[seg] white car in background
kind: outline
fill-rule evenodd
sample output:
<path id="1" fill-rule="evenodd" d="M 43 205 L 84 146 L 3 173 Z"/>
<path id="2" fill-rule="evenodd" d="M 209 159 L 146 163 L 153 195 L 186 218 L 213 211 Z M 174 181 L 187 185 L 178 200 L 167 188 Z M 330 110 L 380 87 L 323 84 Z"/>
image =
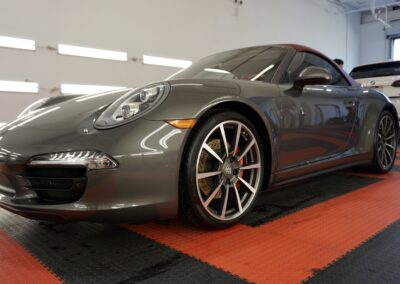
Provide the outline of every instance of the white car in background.
<path id="1" fill-rule="evenodd" d="M 381 92 L 387 96 L 392 101 L 396 108 L 398 113 L 400 114 L 400 61 L 393 61 L 391 62 L 386 62 L 370 64 L 356 67 L 351 71 L 350 76 L 358 82 L 364 87 L 369 88 L 373 88 Z"/>

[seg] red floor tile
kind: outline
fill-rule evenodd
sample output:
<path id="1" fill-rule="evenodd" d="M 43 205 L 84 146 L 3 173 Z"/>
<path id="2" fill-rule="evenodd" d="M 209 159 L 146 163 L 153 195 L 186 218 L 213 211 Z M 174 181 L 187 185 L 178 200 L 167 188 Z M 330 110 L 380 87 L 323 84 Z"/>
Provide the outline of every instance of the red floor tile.
<path id="1" fill-rule="evenodd" d="M 302 210 L 272 222 L 256 228 L 240 225 L 234 227 L 228 230 L 213 232 L 190 228 L 179 224 L 165 225 L 150 224 L 126 226 L 127 228 L 238 276 L 257 283 L 298 283 L 313 275 L 313 271 L 322 269 L 375 235 L 400 218 L 400 173 L 390 173 L 384 176 L 384 180 L 361 189 Z"/>
<path id="2" fill-rule="evenodd" d="M 28 283 L 32 284 L 36 283 L 40 284 L 63 283 L 36 259 L 21 246 L 0 229 L 0 275 L 1 283 L 11 283 L 16 284 L 21 283 Z"/>

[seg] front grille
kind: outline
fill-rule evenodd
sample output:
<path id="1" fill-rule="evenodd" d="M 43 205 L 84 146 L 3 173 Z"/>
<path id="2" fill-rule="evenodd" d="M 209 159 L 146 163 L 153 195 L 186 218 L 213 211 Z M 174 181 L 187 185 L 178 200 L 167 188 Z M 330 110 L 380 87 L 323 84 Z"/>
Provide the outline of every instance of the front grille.
<path id="1" fill-rule="evenodd" d="M 28 167 L 26 171 L 27 175 L 27 176 L 38 177 L 50 177 L 48 176 L 55 178 L 66 178 L 85 177 L 86 175 L 86 168 L 84 167 L 51 167 L 47 168 L 43 167 Z"/>
<path id="2" fill-rule="evenodd" d="M 68 190 L 72 187 L 74 183 L 73 179 L 57 178 L 58 179 L 52 178 L 36 178 L 30 177 L 29 180 L 31 184 L 31 188 L 38 189 L 51 189 L 64 190 Z"/>
<path id="3" fill-rule="evenodd" d="M 27 188 L 34 190 L 41 201 L 53 203 L 68 203 L 78 201 L 82 196 L 86 187 L 87 180 L 86 173 L 86 168 L 82 167 L 72 168 L 42 168 L 44 167 L 37 168 L 29 167 L 26 172 L 26 179 L 28 180 L 28 184 Z"/>

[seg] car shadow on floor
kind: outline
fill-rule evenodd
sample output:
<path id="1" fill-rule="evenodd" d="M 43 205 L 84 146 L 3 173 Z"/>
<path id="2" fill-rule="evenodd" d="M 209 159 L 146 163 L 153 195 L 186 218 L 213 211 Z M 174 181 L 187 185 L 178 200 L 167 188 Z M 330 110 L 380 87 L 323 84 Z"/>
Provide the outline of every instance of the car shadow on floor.
<path id="1" fill-rule="evenodd" d="M 250 214 L 246 216 L 242 223 L 251 226 L 258 226 L 319 203 L 339 196 L 353 191 L 382 180 L 377 177 L 362 176 L 354 175 L 350 172 L 336 172 L 305 180 L 299 183 L 288 186 L 272 191 L 268 191 L 261 193 L 257 203 Z"/>

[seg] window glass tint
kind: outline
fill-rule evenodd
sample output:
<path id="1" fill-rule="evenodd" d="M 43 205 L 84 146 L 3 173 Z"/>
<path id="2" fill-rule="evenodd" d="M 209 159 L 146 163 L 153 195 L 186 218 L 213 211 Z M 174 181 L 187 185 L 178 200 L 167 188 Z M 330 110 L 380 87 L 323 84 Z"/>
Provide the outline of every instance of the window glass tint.
<path id="1" fill-rule="evenodd" d="M 235 79 L 270 82 L 286 52 L 286 48 L 276 47 L 264 47 L 247 48 L 225 52 L 210 56 L 202 59 L 189 67 L 169 78 L 170 79 L 191 79 Z"/>
<path id="2" fill-rule="evenodd" d="M 295 56 L 285 73 L 281 81 L 284 84 L 289 83 L 293 83 L 299 76 L 304 69 L 311 66 L 320 67 L 327 69 L 332 75 L 332 81 L 328 84 L 330 85 L 345 86 L 349 85 L 347 81 L 331 63 L 320 57 L 316 55 L 310 53 L 302 52 L 298 52 Z"/>
<path id="3" fill-rule="evenodd" d="M 400 61 L 395 61 L 397 62 L 390 62 L 373 64 L 361 66 L 355 68 L 351 71 L 350 75 L 355 79 L 371 78 L 376 77 L 382 77 L 387 76 L 400 75 Z"/>

